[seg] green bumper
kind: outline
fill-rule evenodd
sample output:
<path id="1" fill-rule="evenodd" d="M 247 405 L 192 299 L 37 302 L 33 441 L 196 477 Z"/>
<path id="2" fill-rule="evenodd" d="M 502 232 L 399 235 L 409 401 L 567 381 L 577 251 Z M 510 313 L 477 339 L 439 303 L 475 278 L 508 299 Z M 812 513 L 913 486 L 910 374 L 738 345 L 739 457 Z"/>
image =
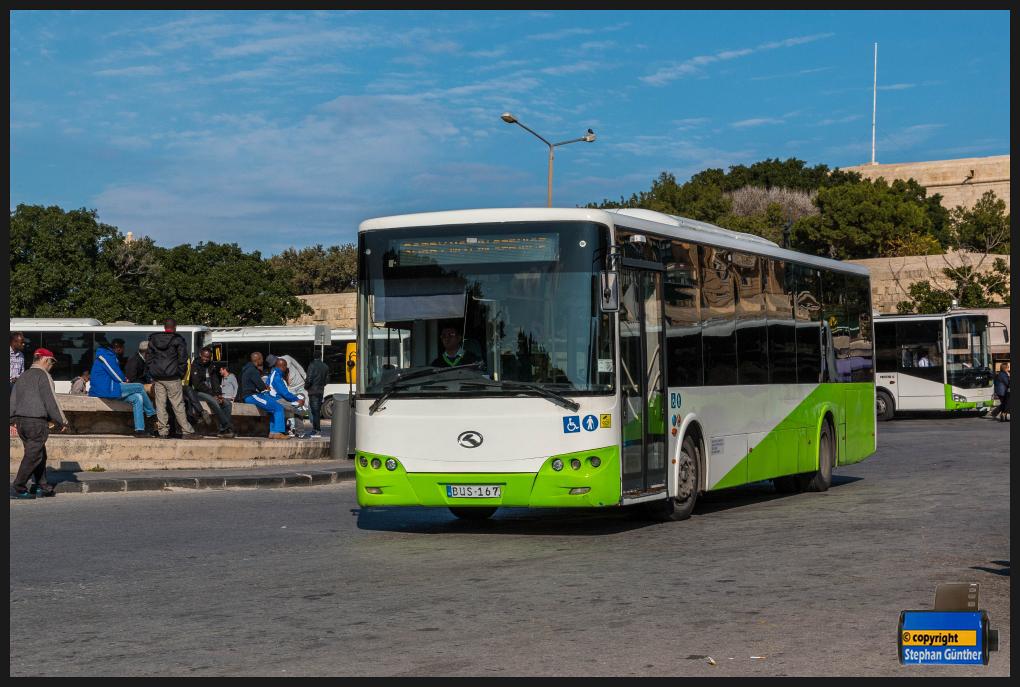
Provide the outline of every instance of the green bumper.
<path id="1" fill-rule="evenodd" d="M 993 408 L 996 402 L 994 399 L 989 399 L 977 401 L 960 402 L 953 399 L 953 393 L 951 385 L 945 383 L 944 388 L 946 410 L 960 410 L 986 408 Z"/>
<path id="2" fill-rule="evenodd" d="M 362 506 L 410 506 L 461 507 L 465 506 L 540 507 L 595 507 L 617 505 L 621 498 L 620 460 L 618 446 L 551 456 L 536 473 L 408 473 L 398 459 L 396 469 L 388 470 L 384 465 L 389 456 L 358 451 L 355 460 L 358 504 Z M 498 498 L 452 498 L 447 495 L 447 485 L 499 485 L 503 494 Z M 563 470 L 555 471 L 551 465 L 556 458 L 563 462 Z M 592 463 L 591 457 L 597 457 L 600 464 L 596 468 Z M 581 463 L 575 470 L 570 463 L 575 459 Z M 373 458 L 381 463 L 378 468 L 372 466 Z M 362 457 L 368 464 L 362 466 Z"/>

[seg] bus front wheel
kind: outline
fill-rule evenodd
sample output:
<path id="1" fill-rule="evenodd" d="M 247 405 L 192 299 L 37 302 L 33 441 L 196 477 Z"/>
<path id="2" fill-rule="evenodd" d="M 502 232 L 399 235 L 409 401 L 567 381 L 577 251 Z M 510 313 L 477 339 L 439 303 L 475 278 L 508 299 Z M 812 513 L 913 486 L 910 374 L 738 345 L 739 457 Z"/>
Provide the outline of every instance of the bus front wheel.
<path id="1" fill-rule="evenodd" d="M 472 520 L 484 520 L 490 518 L 496 511 L 497 507 L 449 507 L 450 512 L 459 519 Z"/>
<path id="2" fill-rule="evenodd" d="M 885 391 L 880 390 L 876 392 L 876 415 L 879 420 L 886 421 L 893 419 L 895 412 L 894 402 L 891 396 Z"/>
<path id="3" fill-rule="evenodd" d="M 684 437 L 681 448 L 677 473 L 676 495 L 663 500 L 650 503 L 647 507 L 652 515 L 657 519 L 665 521 L 680 521 L 689 518 L 694 508 L 698 494 L 700 482 L 700 454 L 698 445 L 690 435 Z"/>
<path id="4" fill-rule="evenodd" d="M 334 407 L 334 400 L 331 395 L 323 400 L 320 412 L 323 419 L 327 419 L 328 420 L 332 418 Z"/>

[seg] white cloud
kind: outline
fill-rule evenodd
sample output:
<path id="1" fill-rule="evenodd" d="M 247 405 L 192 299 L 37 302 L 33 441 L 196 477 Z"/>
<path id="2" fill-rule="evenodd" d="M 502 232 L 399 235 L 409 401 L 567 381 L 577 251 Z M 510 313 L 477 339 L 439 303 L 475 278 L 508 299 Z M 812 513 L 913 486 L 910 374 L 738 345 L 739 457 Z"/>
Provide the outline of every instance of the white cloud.
<path id="1" fill-rule="evenodd" d="M 700 55 L 690 58 L 685 61 L 664 66 L 652 74 L 640 77 L 640 81 L 653 86 L 662 86 L 674 80 L 701 72 L 703 67 L 714 63 L 743 57 L 757 52 L 795 46 L 827 38 L 835 34 L 829 33 L 820 33 L 761 44 L 752 48 L 745 48 L 726 50 L 710 55 Z"/>
<path id="2" fill-rule="evenodd" d="M 575 63 L 544 68 L 539 71 L 547 75 L 556 76 L 567 75 L 592 71 L 596 70 L 599 66 L 598 62 L 586 61 L 582 61 Z"/>
<path id="3" fill-rule="evenodd" d="M 781 118 L 749 118 L 742 120 L 736 121 L 730 124 L 734 128 L 748 128 L 766 125 L 784 124 L 784 120 Z"/>
<path id="4" fill-rule="evenodd" d="M 130 67 L 105 69 L 95 72 L 95 76 L 108 77 L 152 76 L 161 74 L 163 71 L 161 67 L 154 65 L 139 65 Z"/>

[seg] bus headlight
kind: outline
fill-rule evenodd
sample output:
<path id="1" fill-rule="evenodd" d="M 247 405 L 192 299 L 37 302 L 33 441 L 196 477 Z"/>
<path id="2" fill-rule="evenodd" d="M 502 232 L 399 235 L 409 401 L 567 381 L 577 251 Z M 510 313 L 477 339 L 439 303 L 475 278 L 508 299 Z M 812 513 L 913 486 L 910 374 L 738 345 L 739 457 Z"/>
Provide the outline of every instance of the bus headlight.
<path id="1" fill-rule="evenodd" d="M 961 403 L 966 402 L 967 398 L 963 396 L 958 394 L 953 394 L 952 397 L 954 402 L 957 402 Z"/>
<path id="2" fill-rule="evenodd" d="M 396 470 L 397 466 L 396 459 L 390 458 L 385 461 L 385 465 L 387 470 L 391 471 Z"/>
<path id="3" fill-rule="evenodd" d="M 597 468 L 601 465 L 601 459 L 597 456 L 589 456 L 589 462 L 592 467 Z"/>
<path id="4" fill-rule="evenodd" d="M 368 460 L 366 456 L 362 455 L 360 458 L 360 463 L 362 467 L 367 467 L 368 465 Z"/>
<path id="5" fill-rule="evenodd" d="M 561 471 L 563 467 L 563 460 L 557 458 L 552 461 L 551 466 L 554 471 Z"/>
<path id="6" fill-rule="evenodd" d="M 381 461 L 377 458 L 373 458 L 371 461 L 371 465 L 373 469 L 379 469 L 381 465 Z"/>
<path id="7" fill-rule="evenodd" d="M 578 458 L 573 458 L 570 462 L 571 468 L 575 470 L 579 470 L 581 466 L 581 462 Z"/>

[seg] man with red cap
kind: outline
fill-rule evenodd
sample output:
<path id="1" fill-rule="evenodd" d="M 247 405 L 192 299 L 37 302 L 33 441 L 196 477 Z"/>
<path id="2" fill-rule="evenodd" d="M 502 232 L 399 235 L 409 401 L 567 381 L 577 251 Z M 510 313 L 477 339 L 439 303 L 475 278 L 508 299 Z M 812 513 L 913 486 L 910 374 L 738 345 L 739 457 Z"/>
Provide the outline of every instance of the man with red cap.
<path id="1" fill-rule="evenodd" d="M 58 431 L 64 431 L 68 423 L 56 400 L 53 380 L 49 373 L 55 364 L 55 358 L 52 352 L 44 348 L 37 348 L 34 353 L 32 366 L 19 377 L 10 398 L 10 424 L 15 425 L 24 448 L 24 455 L 13 484 L 16 499 L 34 499 L 36 491 L 41 497 L 55 496 L 53 488 L 46 480 L 46 443 L 51 422 Z M 28 482 L 31 476 L 36 484 L 29 491 Z"/>

